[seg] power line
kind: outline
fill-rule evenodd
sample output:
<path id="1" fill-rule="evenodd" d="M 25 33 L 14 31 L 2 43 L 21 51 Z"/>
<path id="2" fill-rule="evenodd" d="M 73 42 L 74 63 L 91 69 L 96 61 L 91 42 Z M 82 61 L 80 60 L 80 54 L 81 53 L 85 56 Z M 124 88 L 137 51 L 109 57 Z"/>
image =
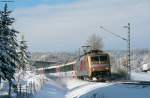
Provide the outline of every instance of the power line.
<path id="1" fill-rule="evenodd" d="M 119 35 L 114 33 L 107 29 L 102 26 L 100 26 L 100 28 L 107 32 L 111 33 L 113 35 L 122 39 L 123 40 L 127 41 L 127 39 Z"/>

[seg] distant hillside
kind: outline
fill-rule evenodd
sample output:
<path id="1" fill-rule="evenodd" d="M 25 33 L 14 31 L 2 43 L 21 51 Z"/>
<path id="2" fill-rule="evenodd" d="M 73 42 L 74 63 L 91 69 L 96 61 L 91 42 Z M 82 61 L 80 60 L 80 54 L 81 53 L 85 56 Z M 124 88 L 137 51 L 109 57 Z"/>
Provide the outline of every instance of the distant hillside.
<path id="1" fill-rule="evenodd" d="M 63 63 L 74 60 L 76 56 L 77 57 L 78 56 L 74 53 L 60 52 L 55 53 L 49 52 L 44 53 L 40 52 L 35 52 L 33 53 L 32 54 L 31 59 L 35 61 L 47 61 L 62 62 Z"/>

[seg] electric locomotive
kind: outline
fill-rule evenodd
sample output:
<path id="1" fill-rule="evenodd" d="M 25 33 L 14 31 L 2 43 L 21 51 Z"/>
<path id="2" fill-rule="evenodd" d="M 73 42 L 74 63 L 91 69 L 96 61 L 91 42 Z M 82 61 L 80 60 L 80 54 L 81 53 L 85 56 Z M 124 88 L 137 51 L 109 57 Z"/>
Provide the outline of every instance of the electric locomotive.
<path id="1" fill-rule="evenodd" d="M 76 62 L 75 70 L 78 78 L 82 79 L 86 78 L 91 79 L 93 79 L 94 76 L 96 79 L 102 79 L 109 78 L 111 75 L 111 68 L 109 54 L 104 52 L 100 50 L 89 50 L 91 51 L 87 52 L 80 56 Z"/>

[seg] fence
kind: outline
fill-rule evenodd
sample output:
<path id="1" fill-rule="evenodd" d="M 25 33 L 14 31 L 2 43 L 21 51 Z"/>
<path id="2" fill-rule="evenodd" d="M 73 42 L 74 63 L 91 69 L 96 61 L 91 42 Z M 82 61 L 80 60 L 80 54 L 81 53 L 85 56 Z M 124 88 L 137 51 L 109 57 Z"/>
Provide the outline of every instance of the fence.
<path id="1" fill-rule="evenodd" d="M 37 93 L 42 87 L 44 83 L 44 80 L 40 79 L 39 80 L 38 84 L 34 82 L 30 82 L 29 84 L 23 85 L 19 84 L 15 90 L 16 96 L 16 98 L 29 98 L 33 97 L 33 95 Z"/>

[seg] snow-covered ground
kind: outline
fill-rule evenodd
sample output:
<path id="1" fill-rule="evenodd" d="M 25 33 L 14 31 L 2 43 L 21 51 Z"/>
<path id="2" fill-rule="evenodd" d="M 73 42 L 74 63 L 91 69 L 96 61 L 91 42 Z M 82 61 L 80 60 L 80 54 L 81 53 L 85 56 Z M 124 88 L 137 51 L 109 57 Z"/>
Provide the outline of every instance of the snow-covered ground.
<path id="1" fill-rule="evenodd" d="M 150 85 L 146 86 L 130 84 L 123 84 L 118 82 L 110 83 L 102 83 L 83 81 L 75 79 L 65 79 L 59 80 L 59 79 L 55 81 L 56 80 L 47 79 L 46 82 L 45 86 L 43 88 L 40 92 L 38 92 L 36 96 L 33 97 L 36 98 L 56 98 L 150 98 L 150 92 L 149 94 L 150 86 Z M 146 73 L 132 73 L 132 79 L 137 80 L 145 81 L 145 79 L 147 80 L 150 80 L 150 74 Z M 147 79 L 146 78 L 147 77 Z"/>
<path id="2" fill-rule="evenodd" d="M 15 81 L 12 82 L 18 86 L 19 89 L 21 84 L 22 92 L 22 93 L 26 93 L 25 92 L 29 93 L 30 90 L 30 94 L 32 90 L 32 93 L 36 92 L 40 90 L 43 84 L 43 78 L 46 76 L 42 75 L 35 75 L 37 74 L 30 71 L 26 71 L 24 74 L 18 73 L 15 74 L 15 79 L 16 77 Z M 8 91 L 9 87 L 8 86 L 8 82 L 3 80 L 2 80 L 2 82 L 0 86 L 0 97 L 6 95 L 6 96 L 8 95 Z M 16 94 L 12 88 L 12 90 L 11 95 L 14 96 L 16 96 Z M 32 88 L 29 87 L 32 83 Z M 25 89 L 27 89 L 26 86 L 27 88 L 28 86 L 28 90 Z M 19 81 L 17 80 L 19 79 Z M 19 75 L 19 78 L 18 77 Z"/>
<path id="3" fill-rule="evenodd" d="M 59 82 L 54 81 L 50 79 L 46 79 L 45 84 L 41 90 L 42 91 L 37 92 L 34 97 L 35 98 L 66 98 L 63 96 L 65 96 L 67 89 L 65 87 L 64 88 L 62 84 L 59 84 Z"/>
<path id="4" fill-rule="evenodd" d="M 89 84 L 89 82 L 77 80 L 75 79 L 63 79 L 61 80 L 57 79 L 59 80 L 55 80 L 49 79 L 47 78 L 45 82 L 45 84 L 42 89 L 42 90 L 37 93 L 34 97 L 35 98 L 66 98 L 66 94 L 67 95 L 69 91 L 74 91 L 74 89 L 76 89 L 88 84 Z"/>
<path id="5" fill-rule="evenodd" d="M 60 78 L 53 80 L 49 78 L 45 77 L 44 76 L 45 82 L 45 83 L 41 90 L 37 91 L 33 97 L 34 98 L 150 98 L 150 92 L 149 94 L 150 86 L 149 84 L 148 86 L 129 84 L 123 84 L 120 82 L 104 83 L 98 82 L 94 82 L 82 81 L 77 79 L 67 78 L 60 79 Z M 132 73 L 131 76 L 133 80 L 139 80 L 141 81 L 150 80 L 150 74 L 148 73 Z M 36 77 L 29 79 L 30 81 L 34 80 L 35 82 L 34 78 L 37 79 Z"/>
<path id="6" fill-rule="evenodd" d="M 150 73 L 149 72 L 145 73 L 145 72 L 138 73 L 132 72 L 131 74 L 131 78 L 132 80 L 141 81 L 150 81 Z"/>

